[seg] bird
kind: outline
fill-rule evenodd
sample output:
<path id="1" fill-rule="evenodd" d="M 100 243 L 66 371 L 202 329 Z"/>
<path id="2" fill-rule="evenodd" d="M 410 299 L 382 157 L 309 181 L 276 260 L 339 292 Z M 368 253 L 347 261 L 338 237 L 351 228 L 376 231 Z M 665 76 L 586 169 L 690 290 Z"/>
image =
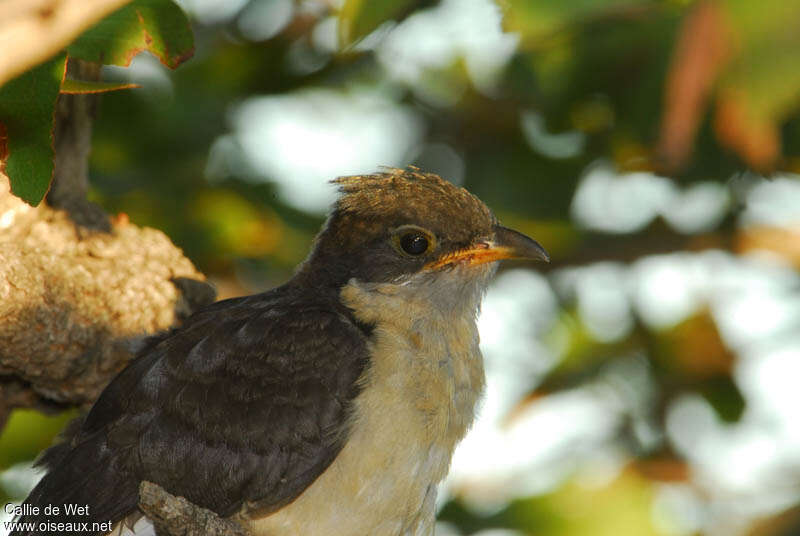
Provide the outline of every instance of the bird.
<path id="1" fill-rule="evenodd" d="M 133 360 L 108 385 L 85 416 L 70 424 L 61 442 L 49 448 L 37 462 L 47 471 L 23 504 L 21 523 L 51 523 L 29 531 L 18 529 L 15 534 L 47 534 L 54 523 L 111 523 L 115 534 L 154 532 L 138 507 L 140 482 L 148 481 L 238 524 L 255 536 L 413 536 L 434 534 L 436 490 L 448 472 L 453 452 L 474 421 L 485 382 L 476 321 L 482 298 L 501 259 L 549 260 L 544 248 L 529 236 L 502 226 L 487 206 L 474 195 L 435 174 L 411 167 L 333 179 L 339 194 L 308 255 L 285 284 L 262 293 L 219 301 L 194 313 L 181 326 L 150 338 Z M 85 513 L 45 517 L 46 505 L 86 505 Z"/>

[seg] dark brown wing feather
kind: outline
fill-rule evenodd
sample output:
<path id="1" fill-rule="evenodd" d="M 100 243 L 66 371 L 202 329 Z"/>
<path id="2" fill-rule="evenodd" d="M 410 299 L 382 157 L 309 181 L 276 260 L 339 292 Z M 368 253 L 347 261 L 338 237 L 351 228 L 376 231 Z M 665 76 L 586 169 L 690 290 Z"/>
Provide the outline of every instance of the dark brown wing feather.
<path id="1" fill-rule="evenodd" d="M 67 441 L 50 449 L 41 461 L 50 470 L 25 501 L 32 505 L 89 504 L 90 516 L 78 516 L 71 521 L 118 521 L 137 508 L 139 481 L 148 480 L 224 517 L 238 512 L 245 503 L 255 503 L 268 512 L 291 502 L 328 467 L 345 443 L 348 406 L 358 392 L 357 381 L 367 363 L 366 333 L 335 300 L 290 287 L 283 287 L 264 294 L 220 302 L 191 317 L 183 327 L 152 341 L 124 371 L 107 387 L 83 422 L 75 425 Z M 49 518 L 28 516 L 20 521 L 69 522 L 69 517 Z"/>

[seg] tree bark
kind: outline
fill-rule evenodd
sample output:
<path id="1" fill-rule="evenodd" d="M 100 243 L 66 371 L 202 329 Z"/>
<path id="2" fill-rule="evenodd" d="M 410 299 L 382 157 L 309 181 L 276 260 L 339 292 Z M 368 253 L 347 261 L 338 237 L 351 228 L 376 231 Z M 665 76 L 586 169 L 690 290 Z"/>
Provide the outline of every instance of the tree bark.
<path id="1" fill-rule="evenodd" d="M 142 511 L 153 523 L 159 536 L 246 536 L 250 533 L 243 527 L 234 521 L 221 518 L 213 512 L 195 505 L 184 498 L 171 495 L 158 485 L 144 480 L 139 487 L 140 499 L 139 506 Z"/>

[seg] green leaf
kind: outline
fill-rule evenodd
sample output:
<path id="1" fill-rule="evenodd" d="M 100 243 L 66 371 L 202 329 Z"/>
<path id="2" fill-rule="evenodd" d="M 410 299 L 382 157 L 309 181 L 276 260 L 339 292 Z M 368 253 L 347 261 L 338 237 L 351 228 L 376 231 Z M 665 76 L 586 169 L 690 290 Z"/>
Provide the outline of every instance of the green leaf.
<path id="1" fill-rule="evenodd" d="M 723 377 L 716 377 L 704 382 L 698 387 L 701 394 L 715 410 L 720 419 L 728 423 L 733 423 L 739 421 L 743 413 L 747 403 L 738 387 L 730 376 Z"/>
<path id="2" fill-rule="evenodd" d="M 132 83 L 92 81 L 76 80 L 69 78 L 65 78 L 61 85 L 60 93 L 73 94 L 93 94 L 142 87 L 138 84 Z"/>
<path id="3" fill-rule="evenodd" d="M 649 0 L 563 0 L 556 2 L 535 2 L 528 0 L 502 0 L 497 2 L 504 11 L 504 26 L 507 32 L 520 32 L 524 44 L 538 45 L 556 38 L 556 32 L 566 29 L 570 25 L 580 24 L 605 17 L 628 16 L 635 16 L 652 4 Z"/>
<path id="4" fill-rule="evenodd" d="M 366 36 L 388 20 L 399 20 L 418 8 L 429 3 L 424 1 L 416 0 L 345 0 L 338 17 L 339 29 L 339 42 L 341 47 L 345 47 Z"/>
<path id="5" fill-rule="evenodd" d="M 140 52 L 147 51 L 156 56 L 166 66 L 174 68 L 190 58 L 194 52 L 193 36 L 188 19 L 179 7 L 170 0 L 136 0 L 110 15 L 80 36 L 67 50 L 70 56 L 98 63 L 128 66 L 133 58 Z"/>
<path id="6" fill-rule="evenodd" d="M 12 193 L 34 206 L 42 200 L 48 189 L 53 175 L 54 165 L 53 134 L 54 108 L 66 67 L 66 55 L 62 54 L 29 71 L 0 87 L 0 157 L 3 161 L 5 174 L 10 178 Z"/>
<path id="7" fill-rule="evenodd" d="M 739 52 L 722 78 L 720 84 L 715 121 L 715 128 L 720 141 L 737 152 L 753 169 L 771 173 L 780 157 L 781 149 L 781 124 L 800 108 L 800 71 L 797 66 L 800 48 L 800 5 L 795 2 L 782 2 L 778 0 L 764 0 L 757 5 L 739 0 L 728 0 L 727 4 L 733 42 L 738 45 Z"/>

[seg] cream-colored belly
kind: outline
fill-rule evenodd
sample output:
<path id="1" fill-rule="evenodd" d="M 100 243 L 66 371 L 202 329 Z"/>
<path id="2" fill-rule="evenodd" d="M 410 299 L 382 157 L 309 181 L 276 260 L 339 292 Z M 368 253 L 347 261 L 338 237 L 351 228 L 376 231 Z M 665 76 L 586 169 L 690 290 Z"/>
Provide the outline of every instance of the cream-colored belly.
<path id="1" fill-rule="evenodd" d="M 412 536 L 432 534 L 436 487 L 432 477 L 423 469 L 423 465 L 446 465 L 442 458 L 449 457 L 449 453 L 423 452 L 419 448 L 414 452 L 386 452 L 384 456 L 358 452 L 359 443 L 364 446 L 365 438 L 353 438 L 352 448 L 347 447 L 325 473 L 293 503 L 268 517 L 253 521 L 250 528 L 253 534 L 274 536 L 315 535 L 348 536 L 373 535 Z"/>
<path id="2" fill-rule="evenodd" d="M 473 318 L 420 318 L 405 314 L 412 321 L 404 325 L 394 322 L 379 322 L 374 333 L 371 364 L 363 379 L 364 389 L 355 402 L 347 443 L 330 467 L 294 502 L 269 516 L 252 521 L 250 528 L 255 535 L 272 536 L 314 535 L 333 536 L 415 536 L 433 534 L 436 487 L 447 474 L 453 450 L 472 422 L 476 404 L 483 386 L 483 370 Z M 446 328 L 432 323 L 448 323 Z"/>

